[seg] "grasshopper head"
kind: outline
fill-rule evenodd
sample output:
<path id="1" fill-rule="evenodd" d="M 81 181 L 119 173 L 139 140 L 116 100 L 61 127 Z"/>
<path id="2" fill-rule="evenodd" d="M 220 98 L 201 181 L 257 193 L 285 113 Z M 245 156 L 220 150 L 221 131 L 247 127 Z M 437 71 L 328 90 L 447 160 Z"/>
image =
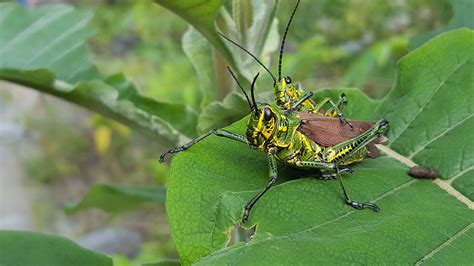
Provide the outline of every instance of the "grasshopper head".
<path id="1" fill-rule="evenodd" d="M 268 140 L 272 138 L 275 132 L 276 125 L 279 120 L 279 114 L 273 107 L 268 104 L 261 104 L 256 102 L 255 97 L 255 84 L 258 77 L 259 73 L 255 76 L 252 82 L 251 87 L 251 97 L 249 97 L 243 88 L 238 81 L 237 77 L 228 66 L 228 69 L 234 79 L 245 96 L 249 105 L 251 111 L 249 119 L 247 124 L 246 137 L 248 143 L 259 148 L 263 148 L 265 144 Z"/>
<path id="2" fill-rule="evenodd" d="M 246 137 L 248 142 L 253 145 L 258 147 L 262 147 L 268 140 L 272 138 L 275 132 L 276 125 L 278 121 L 278 113 L 271 105 L 265 104 L 255 109 L 251 114 L 247 123 Z"/>

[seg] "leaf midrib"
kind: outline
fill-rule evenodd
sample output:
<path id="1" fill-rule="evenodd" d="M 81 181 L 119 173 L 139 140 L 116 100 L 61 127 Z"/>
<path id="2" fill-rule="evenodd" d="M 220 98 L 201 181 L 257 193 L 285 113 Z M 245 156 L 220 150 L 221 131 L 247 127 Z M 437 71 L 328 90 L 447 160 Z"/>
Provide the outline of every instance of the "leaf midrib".
<path id="1" fill-rule="evenodd" d="M 466 205 L 472 210 L 474 210 L 474 203 L 469 199 L 451 186 L 451 182 L 442 180 L 438 178 L 432 182 L 449 194 L 453 196 L 458 200 Z M 410 167 L 417 166 L 417 164 L 408 158 L 403 156 L 392 149 L 386 146 L 381 145 L 377 145 L 378 148 L 384 152 L 390 157 Z M 458 173 L 454 176 L 450 176 L 447 180 L 452 180 L 456 177 L 460 176 L 460 173 Z M 468 171 L 472 166 L 460 172 Z"/>

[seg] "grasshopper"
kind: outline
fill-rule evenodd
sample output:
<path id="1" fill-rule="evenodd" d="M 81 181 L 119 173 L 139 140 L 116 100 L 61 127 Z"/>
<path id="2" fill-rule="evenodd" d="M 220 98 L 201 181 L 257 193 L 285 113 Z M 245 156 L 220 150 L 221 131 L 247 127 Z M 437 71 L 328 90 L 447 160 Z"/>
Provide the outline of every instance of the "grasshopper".
<path id="1" fill-rule="evenodd" d="M 239 48 L 253 58 L 256 62 L 260 64 L 273 79 L 274 95 L 276 104 L 283 109 L 287 111 L 292 111 L 307 112 L 320 115 L 322 117 L 311 116 L 311 128 L 318 128 L 318 131 L 312 130 L 306 126 L 302 128 L 306 133 L 310 132 L 314 140 L 323 146 L 331 146 L 355 137 L 369 128 L 373 126 L 373 122 L 355 121 L 347 121 L 342 112 L 343 107 L 347 104 L 346 94 L 341 93 L 336 104 L 331 98 L 327 97 L 317 103 L 312 99 L 313 93 L 311 92 L 305 93 L 299 88 L 298 84 L 294 84 L 289 76 L 282 77 L 281 73 L 285 41 L 292 21 L 301 0 L 297 0 L 296 4 L 287 24 L 281 41 L 278 65 L 278 80 L 273 74 L 256 56 L 239 44 L 219 32 L 218 32 L 223 38 Z M 382 143 L 384 139 L 381 138 L 367 145 L 368 152 L 368 156 L 375 158 L 380 155 L 380 151 L 376 148 L 375 143 Z M 348 128 L 340 127 L 329 117 L 338 118 L 342 124 L 349 126 Z M 326 112 L 323 107 L 328 104 L 331 106 Z M 356 129 L 352 124 L 357 123 Z"/>
<path id="2" fill-rule="evenodd" d="M 267 154 L 269 163 L 269 174 L 270 180 L 266 187 L 253 196 L 243 209 L 242 224 L 247 222 L 252 208 L 257 202 L 276 182 L 278 177 L 277 168 L 277 161 L 298 169 L 321 170 L 323 174 L 337 179 L 341 187 L 345 201 L 349 205 L 356 209 L 362 209 L 369 208 L 376 212 L 380 210 L 376 204 L 368 202 L 361 202 L 352 200 L 347 191 L 340 174 L 345 172 L 354 173 L 348 166 L 353 163 L 362 161 L 368 153 L 368 148 L 373 142 L 386 133 L 389 128 L 388 120 L 382 119 L 375 123 L 345 120 L 340 110 L 346 102 L 343 94 L 338 103 L 334 103 L 328 98 L 317 104 L 310 99 L 312 93 L 303 94 L 297 87 L 293 85 L 289 77 L 281 78 L 281 66 L 284 43 L 288 29 L 300 1 L 298 1 L 288 23 L 281 45 L 279 65 L 279 82 L 271 73 L 256 57 L 239 45 L 221 34 L 225 38 L 245 51 L 264 67 L 274 80 L 276 106 L 265 103 L 258 103 L 255 99 L 255 84 L 259 74 L 254 77 L 250 89 L 250 98 L 240 83 L 233 71 L 228 67 L 229 72 L 244 95 L 250 108 L 250 112 L 245 135 L 238 134 L 224 129 L 213 129 L 186 144 L 167 151 L 160 156 L 160 163 L 165 160 L 166 155 L 185 151 L 212 134 L 246 144 Z M 341 124 L 334 122 L 336 116 L 345 124 L 350 126 L 350 130 L 342 128 Z M 331 103 L 331 108 L 326 112 L 322 112 L 322 106 Z"/>
<path id="3" fill-rule="evenodd" d="M 385 133 L 389 127 L 389 122 L 383 119 L 375 123 L 373 127 L 353 138 L 329 147 L 323 147 L 301 131 L 301 126 L 306 122 L 300 116 L 298 112 L 289 112 L 277 106 L 275 107 L 266 103 L 257 103 L 254 96 L 255 84 L 258 74 L 254 78 L 251 85 L 251 100 L 229 67 L 229 71 L 244 94 L 251 110 L 249 117 L 245 136 L 223 129 L 213 129 L 201 136 L 182 146 L 177 147 L 166 152 L 160 156 L 160 162 L 163 162 L 167 154 L 174 154 L 186 150 L 211 135 L 222 137 L 241 142 L 264 152 L 268 155 L 270 179 L 269 183 L 251 199 L 245 207 L 241 223 L 246 223 L 252 208 L 256 203 L 277 181 L 277 160 L 292 167 L 302 169 L 317 169 L 333 173 L 341 186 L 346 203 L 356 209 L 369 208 L 376 212 L 380 210 L 376 204 L 368 202 L 360 202 L 352 200 L 348 194 L 340 174 L 344 172 L 353 172 L 347 165 L 363 160 L 368 152 L 365 146 Z M 295 104 L 292 109 L 298 108 Z M 300 100 L 297 105 L 302 105 Z"/>

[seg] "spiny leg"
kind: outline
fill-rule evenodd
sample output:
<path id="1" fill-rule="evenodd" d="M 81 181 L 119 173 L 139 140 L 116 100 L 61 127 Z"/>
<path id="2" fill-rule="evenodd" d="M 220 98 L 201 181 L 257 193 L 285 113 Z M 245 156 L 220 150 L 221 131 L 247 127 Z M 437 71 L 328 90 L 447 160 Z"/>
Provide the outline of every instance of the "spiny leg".
<path id="1" fill-rule="evenodd" d="M 269 154 L 268 156 L 269 160 L 269 170 L 270 180 L 266 187 L 256 194 L 247 204 L 244 210 L 244 213 L 242 219 L 242 223 L 245 224 L 248 220 L 249 215 L 251 210 L 258 200 L 276 183 L 277 179 L 277 169 L 276 160 L 274 156 L 274 155 Z"/>
<path id="2" fill-rule="evenodd" d="M 291 106 L 290 112 L 297 111 L 295 110 L 299 109 L 300 105 L 304 103 L 306 100 L 310 99 L 313 95 L 313 93 L 311 92 L 307 92 L 309 93 L 305 93 L 302 98 L 292 105 L 292 108 Z"/>
<path id="3" fill-rule="evenodd" d="M 326 97 L 316 105 L 313 111 L 314 113 L 318 113 L 323 106 L 329 103 L 331 106 L 331 107 L 337 115 L 341 122 L 351 127 L 351 129 L 353 129 L 353 125 L 349 122 L 346 120 L 341 111 L 338 107 L 332 100 L 331 98 L 327 97 Z"/>
<path id="4" fill-rule="evenodd" d="M 389 126 L 389 121 L 383 119 L 376 122 L 373 127 L 361 134 L 349 140 L 340 143 L 330 147 L 327 147 L 323 150 L 321 155 L 322 161 L 327 162 L 342 164 L 347 164 L 349 159 L 353 158 L 361 149 L 367 146 L 371 142 L 375 139 L 383 134 L 388 130 Z"/>
<path id="5" fill-rule="evenodd" d="M 337 164 L 346 163 L 354 156 L 359 156 L 360 150 L 363 148 L 374 139 L 387 131 L 389 127 L 389 122 L 383 119 L 375 124 L 372 128 L 360 135 L 352 139 L 328 148 L 323 151 L 322 159 L 336 164 L 335 173 L 343 191 L 344 196 L 346 203 L 354 208 L 359 209 L 369 208 L 376 212 L 380 210 L 378 206 L 369 202 L 358 202 L 351 199 L 348 194 L 340 173 L 346 170 L 347 168 L 339 170 Z"/>
<path id="6" fill-rule="evenodd" d="M 169 151 L 163 153 L 160 157 L 160 162 L 163 162 L 167 154 L 174 154 L 186 150 L 195 144 L 199 142 L 205 138 L 213 134 L 218 136 L 227 138 L 241 142 L 246 143 L 247 143 L 246 137 L 242 135 L 222 129 L 213 129 L 191 141 L 182 146 L 177 147 L 169 150 Z"/>
<path id="7" fill-rule="evenodd" d="M 380 209 L 376 204 L 368 202 L 361 202 L 353 201 L 349 196 L 346 188 L 340 175 L 340 171 L 336 167 L 336 176 L 343 191 L 344 196 L 345 200 L 346 203 L 356 209 L 360 209 L 369 208 L 376 212 L 380 211 Z"/>
<path id="8" fill-rule="evenodd" d="M 339 169 L 338 164 L 344 163 L 351 159 L 352 157 L 357 155 L 359 151 L 374 139 L 386 132 L 389 127 L 389 122 L 383 119 L 375 124 L 372 128 L 360 135 L 352 139 L 325 149 L 321 155 L 322 161 L 296 161 L 291 163 L 300 168 L 310 168 L 322 170 L 326 172 L 330 171 L 334 171 L 343 191 L 346 203 L 354 208 L 359 209 L 369 208 L 376 212 L 380 210 L 377 205 L 371 203 L 354 201 L 350 198 L 340 175 L 343 172 L 354 172 L 349 168 Z"/>
<path id="9" fill-rule="evenodd" d="M 332 180 L 337 178 L 336 173 L 332 172 L 334 171 L 325 170 L 321 170 L 321 177 L 317 179 L 324 180 Z M 347 172 L 352 174 L 356 172 L 353 169 L 349 168 L 344 168 L 339 171 L 341 173 Z"/>
<path id="10" fill-rule="evenodd" d="M 337 107 L 340 111 L 341 113 L 343 112 L 343 108 L 347 105 L 347 99 L 345 93 L 341 93 L 337 102 L 335 103 Z M 337 112 L 335 111 L 333 107 L 332 107 L 328 109 L 325 114 L 327 116 L 335 117 L 337 116 Z"/>
<path id="11" fill-rule="evenodd" d="M 312 161 L 298 161 L 294 164 L 300 167 L 311 168 L 316 169 L 331 170 L 335 171 L 336 177 L 341 185 L 346 203 L 354 208 L 359 209 L 369 208 L 376 212 L 380 210 L 378 206 L 372 203 L 364 202 L 360 202 L 354 201 L 350 198 L 340 175 L 341 172 L 348 172 L 353 173 L 353 169 L 347 168 L 339 169 L 337 165 L 333 163 L 322 162 Z"/>

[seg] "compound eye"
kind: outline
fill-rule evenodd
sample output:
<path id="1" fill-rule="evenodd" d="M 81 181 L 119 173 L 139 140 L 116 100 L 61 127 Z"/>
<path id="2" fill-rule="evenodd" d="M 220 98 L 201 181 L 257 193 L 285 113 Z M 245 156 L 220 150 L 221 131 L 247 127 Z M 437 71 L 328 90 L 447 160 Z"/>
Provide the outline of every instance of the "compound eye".
<path id="1" fill-rule="evenodd" d="M 292 82 L 291 78 L 287 76 L 285 78 L 285 82 L 289 84 L 293 83 Z"/>
<path id="2" fill-rule="evenodd" d="M 270 121 L 273 116 L 273 115 L 272 111 L 268 108 L 265 108 L 264 111 L 264 120 L 266 121 Z"/>

